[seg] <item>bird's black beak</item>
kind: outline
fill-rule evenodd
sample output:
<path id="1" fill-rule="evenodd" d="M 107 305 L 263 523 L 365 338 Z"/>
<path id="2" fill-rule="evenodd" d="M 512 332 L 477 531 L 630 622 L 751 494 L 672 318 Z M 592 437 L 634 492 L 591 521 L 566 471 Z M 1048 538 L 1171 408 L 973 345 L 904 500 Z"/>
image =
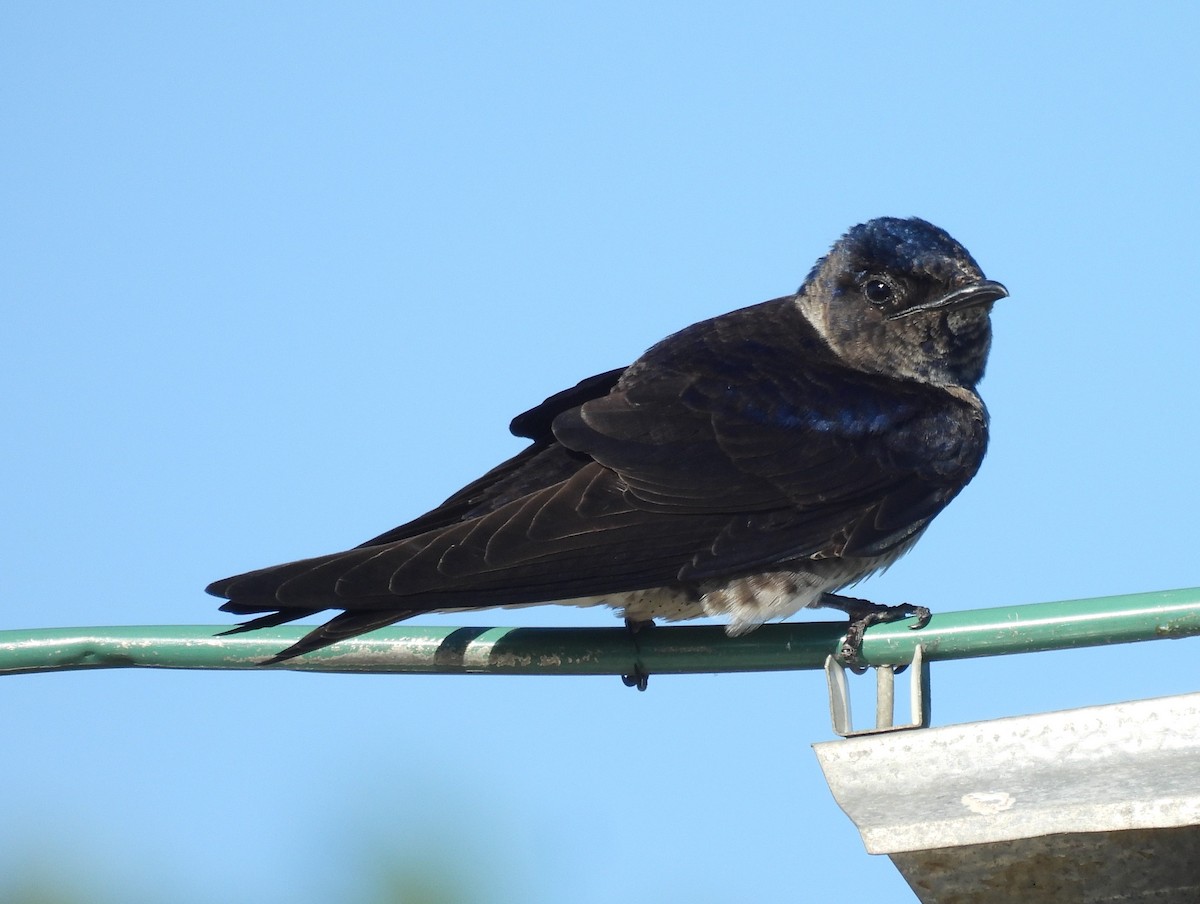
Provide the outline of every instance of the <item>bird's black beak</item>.
<path id="1" fill-rule="evenodd" d="M 993 302 L 1009 295 L 1008 291 L 1004 285 L 996 281 L 986 279 L 954 290 L 942 296 L 892 314 L 886 319 L 893 320 L 902 318 L 914 313 L 953 308 L 962 309 Z"/>

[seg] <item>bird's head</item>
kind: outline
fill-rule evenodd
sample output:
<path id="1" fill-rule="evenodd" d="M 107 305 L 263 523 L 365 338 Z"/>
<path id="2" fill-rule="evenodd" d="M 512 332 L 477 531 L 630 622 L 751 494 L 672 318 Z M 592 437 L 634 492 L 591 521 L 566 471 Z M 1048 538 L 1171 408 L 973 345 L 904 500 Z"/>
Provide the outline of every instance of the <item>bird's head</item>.
<path id="1" fill-rule="evenodd" d="M 992 303 L 1009 294 L 1002 284 L 987 279 L 968 251 L 945 231 L 921 219 L 878 218 L 850 229 L 816 265 L 795 297 L 797 305 L 835 353 L 851 367 L 883 375 L 973 388 L 982 376 L 991 339 L 990 314 Z"/>

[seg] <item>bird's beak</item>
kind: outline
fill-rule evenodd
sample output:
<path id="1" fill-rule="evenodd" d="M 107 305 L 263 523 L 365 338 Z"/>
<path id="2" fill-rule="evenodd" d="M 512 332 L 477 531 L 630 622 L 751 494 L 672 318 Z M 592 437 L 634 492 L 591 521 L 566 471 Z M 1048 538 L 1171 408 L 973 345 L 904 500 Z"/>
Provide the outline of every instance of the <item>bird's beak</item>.
<path id="1" fill-rule="evenodd" d="M 951 308 L 962 309 L 993 302 L 1009 295 L 1008 291 L 1004 285 L 996 281 L 986 279 L 954 290 L 945 295 L 922 304 L 916 305 L 890 315 L 887 319 L 892 320 L 902 318 L 914 313 Z"/>

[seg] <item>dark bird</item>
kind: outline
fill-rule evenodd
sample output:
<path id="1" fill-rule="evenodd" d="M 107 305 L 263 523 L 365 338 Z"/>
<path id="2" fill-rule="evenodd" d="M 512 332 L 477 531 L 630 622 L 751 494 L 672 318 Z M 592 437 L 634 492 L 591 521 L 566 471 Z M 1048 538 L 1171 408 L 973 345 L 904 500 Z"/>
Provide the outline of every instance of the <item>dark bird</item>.
<path id="1" fill-rule="evenodd" d="M 985 453 L 989 418 L 976 389 L 989 354 L 991 304 L 1009 294 L 1002 284 L 986 279 L 969 252 L 946 232 L 920 219 L 879 218 L 850 229 L 817 263 L 798 292 L 692 325 L 656 344 L 631 365 L 588 378 L 513 419 L 510 430 L 532 444 L 422 516 L 350 550 L 275 566 L 214 582 L 207 591 L 228 600 L 221 610 L 254 617 L 233 631 L 274 626 L 330 609 L 342 611 L 269 661 L 277 662 L 422 613 L 548 603 L 613 606 L 631 623 L 719 614 L 733 636 L 811 605 L 835 606 L 852 617 L 843 655 L 853 660 L 866 625 L 917 615 L 917 628 L 930 618 L 923 606 L 884 607 L 832 593 L 896 562 L 975 474 Z"/>

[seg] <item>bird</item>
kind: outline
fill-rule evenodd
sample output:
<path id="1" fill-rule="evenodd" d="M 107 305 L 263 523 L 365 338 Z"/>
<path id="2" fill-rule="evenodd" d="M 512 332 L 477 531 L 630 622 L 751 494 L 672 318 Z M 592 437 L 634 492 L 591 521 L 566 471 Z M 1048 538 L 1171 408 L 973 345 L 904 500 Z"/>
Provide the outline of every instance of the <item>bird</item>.
<path id="1" fill-rule="evenodd" d="M 722 616 L 731 637 L 812 606 L 833 606 L 849 615 L 842 660 L 855 665 L 866 626 L 914 617 L 916 629 L 929 622 L 929 609 L 908 604 L 887 606 L 837 593 L 886 568 L 911 549 L 935 516 L 976 476 L 988 442 L 988 413 L 977 391 L 990 350 L 992 304 L 1010 294 L 1003 284 L 986 278 L 971 254 L 945 231 L 920 218 L 879 217 L 848 229 L 816 263 L 796 292 L 693 324 L 656 343 L 630 365 L 589 377 L 512 419 L 510 431 L 530 444 L 420 517 L 346 550 L 268 567 L 213 582 L 206 591 L 225 600 L 221 611 L 250 618 L 225 634 L 271 627 L 332 610 L 337 614 L 264 663 L 273 664 L 424 613 L 544 604 L 609 605 L 632 627 L 702 616 Z"/>

